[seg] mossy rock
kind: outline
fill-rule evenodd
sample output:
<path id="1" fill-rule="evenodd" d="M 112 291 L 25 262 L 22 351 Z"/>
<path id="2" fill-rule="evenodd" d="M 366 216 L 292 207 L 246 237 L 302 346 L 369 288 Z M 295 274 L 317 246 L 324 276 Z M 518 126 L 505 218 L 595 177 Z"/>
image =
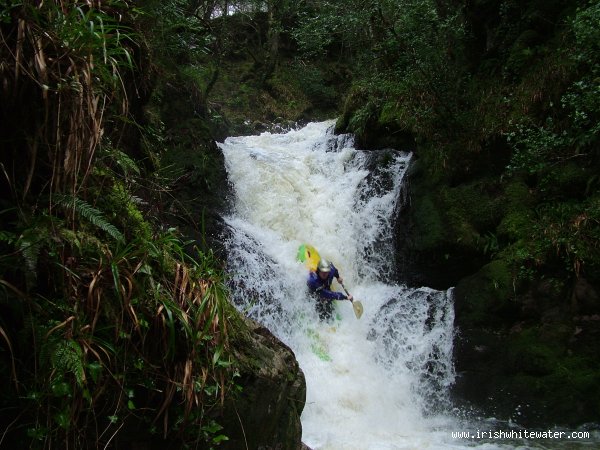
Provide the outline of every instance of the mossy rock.
<path id="1" fill-rule="evenodd" d="M 396 127 L 399 127 L 405 124 L 405 111 L 400 103 L 396 101 L 386 101 L 381 109 L 378 119 L 379 124 L 384 125 L 392 125 Z"/>
<path id="2" fill-rule="evenodd" d="M 514 334 L 507 344 L 510 350 L 508 358 L 508 367 L 511 373 L 520 373 L 539 377 L 553 373 L 559 366 L 559 362 L 566 354 L 566 349 L 562 340 L 555 337 L 543 339 L 540 335 L 539 330 L 535 328 L 531 328 Z"/>
<path id="3" fill-rule="evenodd" d="M 408 151 L 415 151 L 416 141 L 414 130 L 414 124 L 410 122 L 411 116 L 397 99 L 387 101 L 379 98 L 373 100 L 373 92 L 369 92 L 364 88 L 353 88 L 346 98 L 342 114 L 336 124 L 336 133 L 349 132 L 354 133 L 357 144 L 362 149 L 378 149 L 391 148 Z"/>
<path id="4" fill-rule="evenodd" d="M 484 331 L 480 328 L 460 331 L 455 357 L 457 370 L 461 375 L 453 392 L 460 401 L 467 400 L 481 408 L 483 414 L 492 415 L 502 420 L 510 420 L 527 427 L 546 426 L 550 423 L 557 425 L 570 426 L 596 421 L 600 412 L 600 373 L 595 356 L 587 351 L 598 346 L 573 342 L 574 327 L 570 321 L 561 316 L 558 322 L 545 325 L 514 326 L 511 330 Z"/>
<path id="5" fill-rule="evenodd" d="M 521 180 L 513 180 L 504 187 L 504 199 L 506 204 L 506 208 L 510 211 L 516 209 L 523 208 L 530 209 L 535 203 L 536 199 L 527 184 Z"/>
<path id="6" fill-rule="evenodd" d="M 466 210 L 489 206 L 478 204 L 479 194 L 472 193 L 478 189 L 471 187 L 461 187 L 455 190 L 437 180 L 432 180 L 427 169 L 428 163 L 420 156 L 411 166 L 408 173 L 410 194 L 410 202 L 401 212 L 397 226 L 396 238 L 399 245 L 397 255 L 398 265 L 401 269 L 401 278 L 403 282 L 416 286 L 426 285 L 438 289 L 446 289 L 457 284 L 460 279 L 473 273 L 489 260 L 489 256 L 481 252 L 480 232 L 470 219 Z M 462 189 L 472 195 L 473 200 L 466 209 L 453 194 L 463 194 Z M 468 203 L 463 199 L 462 203 Z"/>
<path id="7" fill-rule="evenodd" d="M 239 60 L 226 60 L 222 62 L 219 77 L 209 95 L 209 103 L 227 128 L 226 135 L 251 135 L 265 130 L 250 126 L 254 123 L 268 124 L 277 123 L 300 123 L 309 120 L 323 120 L 338 116 L 341 108 L 341 92 L 347 82 L 343 69 L 338 63 L 326 61 L 317 66 L 305 66 L 292 59 L 282 59 L 269 79 L 261 81 L 262 75 L 252 59 L 248 58 Z M 332 70 L 340 75 L 333 80 L 329 79 Z"/>
<path id="8" fill-rule="evenodd" d="M 413 215 L 416 228 L 420 230 L 419 234 L 416 238 L 415 243 L 415 247 L 420 251 L 430 250 L 438 247 L 443 244 L 446 239 L 445 234 L 445 228 L 442 217 L 431 196 L 424 196 L 416 205 L 414 209 Z"/>
<path id="9" fill-rule="evenodd" d="M 460 326 L 467 328 L 472 328 L 482 326 L 489 326 L 496 327 L 512 321 L 514 316 L 518 311 L 518 305 L 514 298 L 513 283 L 514 278 L 508 265 L 502 260 L 495 260 L 480 269 L 477 273 L 460 281 L 454 291 L 457 319 Z"/>
<path id="10" fill-rule="evenodd" d="M 412 113 L 405 108 L 403 103 L 396 99 L 392 101 L 388 101 L 384 103 L 380 110 L 376 128 L 381 131 L 385 138 L 379 137 L 379 146 L 396 148 L 402 150 L 409 150 L 413 151 L 415 148 L 415 130 L 416 126 Z"/>
<path id="11" fill-rule="evenodd" d="M 537 415 L 542 422 L 557 421 L 565 425 L 569 425 L 596 420 L 600 411 L 600 375 L 597 362 L 569 349 L 568 345 L 573 331 L 572 327 L 555 324 L 556 332 L 550 334 L 537 327 L 528 328 L 510 337 L 506 344 L 508 358 L 506 367 L 509 377 L 502 382 L 505 389 L 532 409 L 537 408 L 538 412 L 528 411 L 531 416 Z"/>
<path id="12" fill-rule="evenodd" d="M 538 44 L 541 40 L 540 35 L 534 30 L 525 30 L 518 36 L 510 50 L 507 61 L 507 70 L 519 73 L 524 69 L 539 52 Z"/>
<path id="13" fill-rule="evenodd" d="M 507 239 L 510 242 L 515 242 L 521 239 L 526 239 L 529 232 L 530 232 L 532 224 L 532 214 L 530 210 L 520 209 L 508 213 L 502 220 L 495 231 L 499 237 Z"/>
<path id="14" fill-rule="evenodd" d="M 417 191 L 414 197 L 414 216 L 415 224 L 422 234 L 417 240 L 420 249 L 429 249 L 449 244 L 453 245 L 458 244 L 463 247 L 478 251 L 478 237 L 486 232 L 494 229 L 495 225 L 500 219 L 502 211 L 500 201 L 495 198 L 492 191 L 485 183 L 479 182 L 452 187 L 446 186 L 438 187 L 437 193 L 427 193 L 420 197 Z M 428 188 L 421 186 L 418 191 L 432 191 Z"/>
<path id="15" fill-rule="evenodd" d="M 274 448 L 297 449 L 301 448 L 301 426 L 300 417 L 306 400 L 306 385 L 304 375 L 295 358 L 293 351 L 279 340 L 267 329 L 255 322 L 244 318 L 242 322 L 238 322 L 231 334 L 230 340 L 239 373 L 236 383 L 241 388 L 237 394 L 227 395 L 221 416 L 215 419 L 224 427 L 223 433 L 230 439 L 219 444 L 219 448 L 226 449 L 253 448 Z"/>
<path id="16" fill-rule="evenodd" d="M 525 244 L 530 237 L 532 228 L 534 224 L 533 208 L 536 206 L 537 199 L 527 184 L 523 181 L 519 179 L 513 179 L 504 188 L 500 201 L 503 216 L 497 226 L 495 231 L 499 239 L 503 240 L 505 244 L 513 244 L 520 241 Z"/>
<path id="17" fill-rule="evenodd" d="M 346 96 L 342 109 L 342 113 L 336 122 L 335 131 L 337 133 L 344 133 L 353 131 L 349 127 L 353 114 L 369 101 L 370 97 L 370 92 L 364 88 L 353 86 Z"/>
<path id="18" fill-rule="evenodd" d="M 440 188 L 440 196 L 441 208 L 448 220 L 448 233 L 450 238 L 475 251 L 480 251 L 482 246 L 481 241 L 481 236 L 492 233 L 502 214 L 501 201 L 496 197 L 495 192 L 497 188 L 494 182 L 481 181 L 461 185 L 454 187 Z"/>

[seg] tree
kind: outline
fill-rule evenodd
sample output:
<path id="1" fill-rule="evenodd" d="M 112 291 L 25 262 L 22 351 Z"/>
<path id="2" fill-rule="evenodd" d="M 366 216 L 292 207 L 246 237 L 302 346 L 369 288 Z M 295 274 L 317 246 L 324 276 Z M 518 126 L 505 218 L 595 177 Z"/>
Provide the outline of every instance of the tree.
<path id="1" fill-rule="evenodd" d="M 349 1 L 336 0 L 323 3 L 311 2 L 302 14 L 299 26 L 293 33 L 300 47 L 309 58 L 321 55 L 337 56 L 350 62 L 354 67 L 354 94 L 358 100 L 352 103 L 353 120 L 348 121 L 350 130 L 360 134 L 386 109 L 393 115 L 403 114 L 414 131 L 429 129 L 433 122 L 441 122 L 451 127 L 456 126 L 457 109 L 461 106 L 465 68 L 461 49 L 464 38 L 462 19 L 459 13 L 440 8 L 435 0 L 391 0 Z"/>

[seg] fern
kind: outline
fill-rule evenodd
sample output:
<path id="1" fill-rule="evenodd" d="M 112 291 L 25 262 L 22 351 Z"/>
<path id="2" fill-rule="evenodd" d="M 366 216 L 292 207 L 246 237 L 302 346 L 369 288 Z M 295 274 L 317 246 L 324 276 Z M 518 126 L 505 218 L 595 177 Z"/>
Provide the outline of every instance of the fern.
<path id="1" fill-rule="evenodd" d="M 83 386 L 85 379 L 85 374 L 83 362 L 83 352 L 80 346 L 76 341 L 70 340 L 63 340 L 58 341 L 51 356 L 51 362 L 54 369 L 61 375 L 70 372 L 74 375 L 76 381 L 79 386 Z"/>
<path id="2" fill-rule="evenodd" d="M 108 234 L 116 240 L 120 242 L 124 242 L 124 236 L 116 227 L 108 222 L 103 216 L 102 212 L 88 204 L 87 202 L 76 197 L 57 195 L 55 198 L 56 203 L 67 208 L 74 210 L 77 214 L 90 222 L 90 223 Z"/>
<path id="3" fill-rule="evenodd" d="M 48 229 L 43 222 L 40 220 L 34 223 L 31 227 L 24 230 L 19 237 L 16 245 L 24 260 L 27 269 L 26 274 L 26 278 L 29 285 L 31 286 L 37 275 L 37 268 L 38 258 L 41 252 L 41 250 L 48 242 L 50 234 Z"/>
<path id="4" fill-rule="evenodd" d="M 140 169 L 136 162 L 125 153 L 117 149 L 111 149 L 111 155 L 113 159 L 116 163 L 124 172 L 127 175 L 133 172 L 134 173 L 139 176 L 140 174 Z"/>
<path id="5" fill-rule="evenodd" d="M 17 236 L 13 233 L 5 230 L 0 230 L 0 241 L 3 241 L 9 244 L 13 243 L 17 240 Z"/>

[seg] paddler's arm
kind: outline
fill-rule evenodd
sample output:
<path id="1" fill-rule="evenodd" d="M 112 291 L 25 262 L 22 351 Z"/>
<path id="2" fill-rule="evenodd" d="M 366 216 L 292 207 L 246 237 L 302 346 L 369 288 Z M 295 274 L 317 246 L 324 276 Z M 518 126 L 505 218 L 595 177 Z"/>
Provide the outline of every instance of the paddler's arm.
<path id="1" fill-rule="evenodd" d="M 338 269 L 332 264 L 334 271 L 334 276 L 337 280 L 337 281 L 341 286 L 343 283 L 343 279 L 339 273 Z M 353 302 L 353 297 L 350 293 L 346 296 L 345 294 L 341 300 L 346 300 L 346 299 L 352 302 Z"/>
<path id="2" fill-rule="evenodd" d="M 333 269 L 333 274 L 334 278 L 336 278 L 339 284 L 342 284 L 343 280 L 340 274 L 338 269 L 331 263 L 332 271 Z"/>
<path id="3" fill-rule="evenodd" d="M 317 291 L 322 299 L 323 298 L 330 300 L 345 300 L 349 298 L 344 294 L 340 292 L 337 292 L 329 290 L 323 288 Z"/>
<path id="4" fill-rule="evenodd" d="M 352 302 L 353 302 L 353 296 L 350 294 L 349 293 L 346 297 L 346 299 Z M 343 280 L 341 276 L 338 276 L 337 279 L 338 283 L 341 285 L 343 284 Z"/>

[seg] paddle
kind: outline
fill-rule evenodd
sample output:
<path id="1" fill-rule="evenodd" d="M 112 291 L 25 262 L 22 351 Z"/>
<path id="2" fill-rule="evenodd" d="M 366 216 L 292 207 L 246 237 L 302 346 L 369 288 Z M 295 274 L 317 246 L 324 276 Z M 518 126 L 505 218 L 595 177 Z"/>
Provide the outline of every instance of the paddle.
<path id="1" fill-rule="evenodd" d="M 351 300 L 352 304 L 355 315 L 357 319 L 360 319 L 363 313 L 363 306 L 361 302 L 357 300 Z M 343 283 L 340 283 L 340 284 L 347 295 L 350 296 L 349 292 L 346 289 Z"/>

